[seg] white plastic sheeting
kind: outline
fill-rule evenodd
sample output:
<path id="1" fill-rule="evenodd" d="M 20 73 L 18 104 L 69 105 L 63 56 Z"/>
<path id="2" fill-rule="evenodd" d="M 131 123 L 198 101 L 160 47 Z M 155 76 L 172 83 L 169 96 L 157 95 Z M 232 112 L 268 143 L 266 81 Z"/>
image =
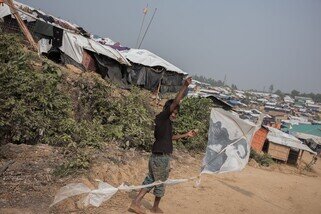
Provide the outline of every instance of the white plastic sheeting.
<path id="1" fill-rule="evenodd" d="M 38 51 L 41 55 L 41 53 L 46 53 L 52 48 L 52 44 L 51 44 L 49 39 L 44 39 L 44 38 L 38 41 Z"/>
<path id="2" fill-rule="evenodd" d="M 250 144 L 256 130 L 260 127 L 263 117 L 261 116 L 257 125 L 251 122 L 240 119 L 237 115 L 219 108 L 215 108 L 211 110 L 210 125 L 208 135 L 208 142 L 205 155 L 203 162 L 202 173 L 206 173 L 208 174 L 229 172 L 242 170 L 248 162 L 250 153 Z"/>
<path id="3" fill-rule="evenodd" d="M 8 6 L 5 4 L 1 6 L 1 3 L 0 5 L 0 18 L 2 18 L 11 14 L 11 12 L 9 6 Z"/>
<path id="4" fill-rule="evenodd" d="M 163 67 L 168 71 L 170 71 L 186 75 L 188 74 L 182 71 L 182 70 L 163 59 L 155 54 L 154 54 L 147 50 L 141 49 L 131 49 L 129 50 L 121 51 L 121 52 L 126 58 L 132 62 L 150 67 L 159 66 Z"/>
<path id="5" fill-rule="evenodd" d="M 296 149 L 307 151 L 312 154 L 316 154 L 316 152 L 312 151 L 307 145 L 303 144 L 300 140 L 293 136 L 283 132 L 275 128 L 271 127 L 265 127 L 269 129 L 269 134 L 268 132 L 267 138 L 270 142 L 289 147 Z"/>
<path id="6" fill-rule="evenodd" d="M 100 181 L 97 189 L 92 190 L 84 184 L 80 183 L 72 183 L 65 186 L 60 189 L 56 195 L 54 201 L 51 205 L 52 206 L 68 198 L 75 196 L 84 194 L 84 196 L 80 202 L 85 206 L 92 205 L 98 207 L 104 202 L 108 200 L 119 191 L 130 191 L 144 188 L 158 185 L 162 184 L 169 185 L 174 185 L 186 182 L 195 178 L 191 178 L 189 179 L 169 179 L 164 182 L 158 181 L 151 184 L 145 185 L 134 186 L 130 186 L 122 184 L 117 188 L 107 183 Z"/>
<path id="7" fill-rule="evenodd" d="M 83 57 L 83 53 L 84 49 L 103 55 L 111 58 L 117 61 L 122 64 L 128 65 L 130 66 L 131 65 L 123 55 L 118 51 L 110 47 L 101 45 L 101 44 L 93 40 L 77 34 L 66 31 L 64 31 L 63 34 L 63 38 L 62 45 L 60 48 L 60 50 L 77 62 L 82 64 Z"/>

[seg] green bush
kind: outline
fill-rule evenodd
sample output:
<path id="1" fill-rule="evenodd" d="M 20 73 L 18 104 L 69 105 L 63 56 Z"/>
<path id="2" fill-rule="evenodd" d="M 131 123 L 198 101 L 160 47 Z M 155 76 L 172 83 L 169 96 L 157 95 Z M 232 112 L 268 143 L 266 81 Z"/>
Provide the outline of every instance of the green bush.
<path id="1" fill-rule="evenodd" d="M 209 127 L 210 109 L 212 104 L 210 99 L 204 98 L 199 98 L 193 97 L 195 98 L 186 98 L 182 101 L 180 109 L 179 116 L 174 124 L 174 133 L 179 134 L 185 133 L 190 130 L 198 129 L 199 133 L 196 137 L 188 139 L 181 139 L 180 141 L 176 142 L 176 146 L 183 146 L 189 150 L 202 151 L 206 148 L 207 142 L 207 135 Z"/>
<path id="2" fill-rule="evenodd" d="M 135 147 L 143 149 L 149 149 L 153 138 L 151 126 L 154 115 L 149 111 L 147 103 L 139 89 L 134 87 L 128 96 L 113 97 L 112 93 L 115 88 L 112 84 L 108 83 L 97 76 L 83 76 L 74 80 L 74 84 L 68 83 L 60 68 L 46 60 L 40 58 L 34 53 L 23 50 L 21 38 L 14 35 L 0 35 L 0 138 L 6 142 L 31 144 L 42 143 L 59 146 L 66 146 L 70 144 L 81 147 L 87 146 L 100 148 L 103 141 L 118 140 L 124 148 Z"/>
<path id="3" fill-rule="evenodd" d="M 269 166 L 273 164 L 274 162 L 272 158 L 269 154 L 265 153 L 261 154 L 257 153 L 255 150 L 251 149 L 250 156 L 251 159 L 253 159 L 259 164 L 263 166 Z"/>
<path id="4" fill-rule="evenodd" d="M 64 122 L 64 120 L 70 116 L 72 110 L 70 104 L 70 99 L 57 88 L 60 80 L 60 71 L 55 69 L 46 63 L 42 65 L 43 72 L 35 71 L 31 65 L 30 59 L 30 55 L 23 51 L 18 38 L 14 36 L 8 36 L 1 35 L 0 38 L 0 126 L 0 138 L 8 142 L 33 144 L 40 143 L 53 143 L 53 139 L 63 141 L 63 139 L 59 139 L 60 134 L 58 125 Z"/>
<path id="5" fill-rule="evenodd" d="M 78 105 L 78 109 L 82 109 L 78 112 L 80 120 L 96 120 L 101 126 L 100 134 L 106 140 L 115 140 L 121 143 L 120 145 L 124 148 L 130 148 L 134 147 L 146 150 L 150 149 L 153 137 L 152 120 L 154 116 L 153 112 L 151 112 L 147 109 L 148 104 L 140 90 L 136 87 L 132 87 L 130 95 L 115 99 L 112 96 L 111 86 L 107 87 L 105 83 L 100 80 L 96 79 L 94 83 L 88 84 L 88 81 L 81 81 L 76 84 L 81 87 L 80 101 Z"/>

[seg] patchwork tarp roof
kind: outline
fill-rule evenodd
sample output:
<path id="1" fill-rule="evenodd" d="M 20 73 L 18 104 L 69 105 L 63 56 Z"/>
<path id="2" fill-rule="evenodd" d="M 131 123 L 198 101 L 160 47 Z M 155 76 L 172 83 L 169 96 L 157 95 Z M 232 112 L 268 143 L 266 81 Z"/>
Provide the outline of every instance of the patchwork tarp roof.
<path id="1" fill-rule="evenodd" d="M 296 149 L 307 151 L 310 153 L 315 154 L 316 154 L 315 152 L 310 149 L 307 145 L 303 144 L 300 140 L 293 136 L 283 132 L 275 128 L 266 126 L 265 129 L 266 127 L 269 131 L 267 138 L 270 142 L 289 147 Z"/>
<path id="2" fill-rule="evenodd" d="M 150 67 L 160 66 L 164 68 L 168 71 L 170 71 L 186 75 L 188 74 L 182 71 L 182 70 L 163 59 L 155 54 L 154 54 L 147 50 L 141 49 L 131 49 L 129 50 L 121 51 L 122 54 L 126 56 L 127 59 L 134 63 L 144 65 Z"/>

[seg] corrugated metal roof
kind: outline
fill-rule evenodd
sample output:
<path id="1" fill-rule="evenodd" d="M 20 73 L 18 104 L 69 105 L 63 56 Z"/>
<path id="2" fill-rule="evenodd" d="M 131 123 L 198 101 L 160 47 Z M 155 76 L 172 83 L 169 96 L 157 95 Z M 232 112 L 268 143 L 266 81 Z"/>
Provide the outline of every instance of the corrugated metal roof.
<path id="1" fill-rule="evenodd" d="M 265 127 L 269 129 L 269 132 L 267 136 L 267 139 L 271 142 L 289 147 L 296 149 L 307 151 L 310 153 L 315 154 L 316 154 L 315 152 L 310 149 L 307 145 L 303 144 L 300 140 L 293 136 L 283 132 L 277 129 L 270 127 Z"/>

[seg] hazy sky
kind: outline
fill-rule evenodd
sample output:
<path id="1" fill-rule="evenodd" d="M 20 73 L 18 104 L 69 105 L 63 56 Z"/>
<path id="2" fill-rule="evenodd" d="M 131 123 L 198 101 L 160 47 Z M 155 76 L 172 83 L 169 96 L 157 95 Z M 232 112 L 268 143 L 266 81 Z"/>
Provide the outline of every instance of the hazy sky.
<path id="1" fill-rule="evenodd" d="M 19 0 L 22 2 L 51 14 L 78 24 L 94 34 L 110 38 L 130 47 L 135 47 L 143 15 L 143 9 L 148 2 L 150 9 L 145 21 L 145 29 L 154 9 L 158 8 L 155 18 L 141 48 L 147 49 L 167 60 L 190 74 L 196 74 L 223 80 L 226 74 L 228 84 L 235 84 L 242 89 L 248 89 L 252 88 L 261 90 L 274 84 L 274 88 L 289 91 L 296 89 L 303 92 L 321 92 L 321 0 L 180 0 L 93 0 L 89 1 L 81 0 Z"/>

